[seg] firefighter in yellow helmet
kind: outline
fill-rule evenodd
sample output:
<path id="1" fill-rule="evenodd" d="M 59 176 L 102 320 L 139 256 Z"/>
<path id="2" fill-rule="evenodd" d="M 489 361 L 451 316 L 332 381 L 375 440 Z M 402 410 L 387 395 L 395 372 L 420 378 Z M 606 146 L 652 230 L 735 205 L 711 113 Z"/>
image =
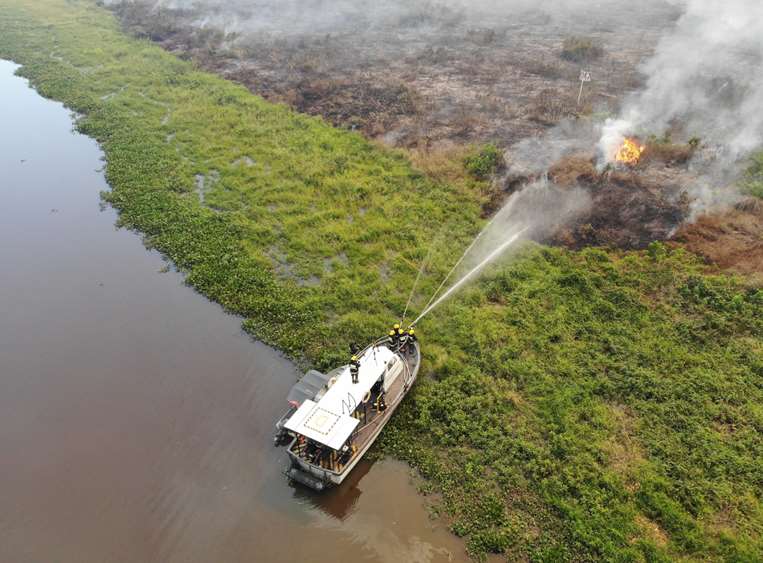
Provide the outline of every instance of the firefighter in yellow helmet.
<path id="1" fill-rule="evenodd" d="M 401 350 L 404 352 L 408 352 L 412 351 L 414 342 L 416 341 L 415 331 L 413 327 L 409 327 L 409 329 L 403 332 L 401 339 Z"/>
<path id="2" fill-rule="evenodd" d="M 415 335 L 415 330 L 413 327 L 409 327 L 408 331 L 407 332 L 407 339 L 408 343 L 412 346 L 417 340 L 416 333 Z"/>
<path id="3" fill-rule="evenodd" d="M 389 341 L 390 347 L 393 351 L 397 351 L 400 347 L 401 343 L 402 330 L 399 323 L 395 323 L 389 333 Z"/>
<path id="4" fill-rule="evenodd" d="M 395 350 L 397 346 L 397 334 L 395 330 L 391 328 L 388 334 L 387 343 L 388 347 L 392 350 Z"/>
<path id="5" fill-rule="evenodd" d="M 403 351 L 406 346 L 406 332 L 399 325 L 395 325 L 399 327 L 396 330 L 396 336 L 398 344 L 398 351 Z"/>

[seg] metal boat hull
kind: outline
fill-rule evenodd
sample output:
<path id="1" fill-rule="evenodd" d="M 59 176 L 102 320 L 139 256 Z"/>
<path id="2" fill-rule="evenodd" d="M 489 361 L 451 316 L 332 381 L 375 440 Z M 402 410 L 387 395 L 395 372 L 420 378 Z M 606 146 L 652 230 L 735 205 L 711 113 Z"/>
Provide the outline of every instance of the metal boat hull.
<path id="1" fill-rule="evenodd" d="M 421 356 L 418 342 L 415 342 L 411 361 L 412 367 L 411 371 L 412 375 L 409 382 L 395 401 L 389 404 L 382 423 L 373 431 L 350 461 L 343 467 L 341 472 L 336 472 L 311 464 L 294 453 L 293 447 L 297 439 L 293 438 L 287 449 L 291 462 L 291 467 L 287 470 L 286 474 L 290 479 L 317 491 L 322 491 L 333 486 L 340 485 L 348 476 L 370 448 L 391 418 L 394 412 L 415 383 L 421 362 Z"/>

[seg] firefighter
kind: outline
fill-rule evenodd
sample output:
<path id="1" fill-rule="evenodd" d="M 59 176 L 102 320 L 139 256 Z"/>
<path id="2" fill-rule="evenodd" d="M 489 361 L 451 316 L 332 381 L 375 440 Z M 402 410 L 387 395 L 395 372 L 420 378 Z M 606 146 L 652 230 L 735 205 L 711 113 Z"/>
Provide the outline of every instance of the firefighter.
<path id="1" fill-rule="evenodd" d="M 403 342 L 402 349 L 406 351 L 411 351 L 413 348 L 413 346 L 417 339 L 415 335 L 415 331 L 413 327 L 410 327 L 405 333 L 403 338 Z"/>
<path id="2" fill-rule="evenodd" d="M 387 407 L 385 399 L 385 395 L 384 391 L 381 391 L 376 402 L 376 410 L 380 413 L 384 412 L 385 411 Z"/>
<path id="3" fill-rule="evenodd" d="M 390 331 L 389 336 L 390 347 L 393 351 L 397 351 L 401 344 L 401 329 L 400 325 L 396 323 Z"/>
<path id="4" fill-rule="evenodd" d="M 360 362 L 358 356 L 353 355 L 351 359 L 350 367 L 350 371 L 352 379 L 352 383 L 354 384 L 358 383 Z"/>
<path id="5" fill-rule="evenodd" d="M 396 333 L 397 332 L 392 329 L 390 329 L 389 334 L 388 332 L 387 343 L 389 348 L 393 350 L 395 349 L 396 339 Z"/>

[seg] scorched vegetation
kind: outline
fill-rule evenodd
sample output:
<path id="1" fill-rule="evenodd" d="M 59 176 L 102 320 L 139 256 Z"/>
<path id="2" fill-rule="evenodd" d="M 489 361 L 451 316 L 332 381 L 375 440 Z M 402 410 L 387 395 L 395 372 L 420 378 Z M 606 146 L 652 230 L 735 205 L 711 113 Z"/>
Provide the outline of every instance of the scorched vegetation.
<path id="1" fill-rule="evenodd" d="M 268 6 L 240 0 L 203 0 L 171 2 L 152 0 L 103 0 L 116 14 L 124 30 L 136 36 L 145 37 L 209 70 L 241 83 L 268 100 L 285 103 L 299 111 L 322 116 L 337 126 L 358 130 L 389 145 L 409 148 L 498 141 L 503 145 L 540 132 L 566 117 L 613 109 L 616 96 L 638 85 L 637 62 L 646 55 L 659 32 L 676 16 L 673 7 L 650 0 L 608 12 L 584 2 L 559 3 L 545 14 L 532 10 L 530 2 L 438 2 L 391 0 L 382 4 L 368 0 L 326 3 L 285 0 Z M 585 91 L 581 105 L 577 105 L 577 76 L 583 63 L 597 78 Z"/>

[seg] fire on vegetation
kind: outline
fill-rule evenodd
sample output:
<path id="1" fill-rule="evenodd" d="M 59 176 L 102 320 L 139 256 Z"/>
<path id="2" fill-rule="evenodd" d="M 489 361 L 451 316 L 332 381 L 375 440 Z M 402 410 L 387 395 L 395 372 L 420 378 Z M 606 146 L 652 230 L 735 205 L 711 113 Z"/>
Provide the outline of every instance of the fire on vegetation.
<path id="1" fill-rule="evenodd" d="M 626 138 L 616 153 L 614 158 L 616 162 L 630 166 L 636 166 L 640 161 L 645 149 L 645 146 L 641 145 L 636 139 Z"/>

